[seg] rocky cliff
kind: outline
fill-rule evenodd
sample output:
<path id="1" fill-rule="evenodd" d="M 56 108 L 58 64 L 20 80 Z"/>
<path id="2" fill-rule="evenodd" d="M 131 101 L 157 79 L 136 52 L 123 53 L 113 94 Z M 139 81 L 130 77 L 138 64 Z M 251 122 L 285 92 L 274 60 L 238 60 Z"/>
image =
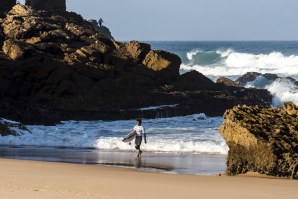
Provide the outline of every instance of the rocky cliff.
<path id="1" fill-rule="evenodd" d="M 180 75 L 179 70 L 181 61 L 178 56 L 168 52 L 152 50 L 150 45 L 134 41 L 126 43 L 118 42 L 99 34 L 90 23 L 86 21 L 78 14 L 69 12 L 57 13 L 34 10 L 22 5 L 16 5 L 4 18 L 0 18 L 0 60 L 0 116 L 25 123 L 50 123 L 62 120 L 119 119 L 126 119 L 140 117 L 155 118 L 158 112 L 154 111 L 140 111 L 139 108 L 150 106 L 169 105 L 176 105 L 164 110 L 168 116 L 172 116 L 199 113 L 205 113 L 209 115 L 222 115 L 225 110 L 239 104 L 258 105 L 269 106 L 272 99 L 271 95 L 265 90 L 247 89 L 216 84 L 198 72 L 192 72 Z"/>
<path id="2" fill-rule="evenodd" d="M 291 103 L 285 103 L 283 109 L 277 108 L 268 108 L 257 106 L 237 106 L 230 110 L 226 111 L 224 118 L 224 124 L 219 128 L 220 132 L 225 139 L 230 149 L 228 154 L 227 163 L 227 168 L 226 173 L 229 175 L 242 174 L 251 171 L 274 176 L 289 177 L 298 179 L 298 107 Z"/>

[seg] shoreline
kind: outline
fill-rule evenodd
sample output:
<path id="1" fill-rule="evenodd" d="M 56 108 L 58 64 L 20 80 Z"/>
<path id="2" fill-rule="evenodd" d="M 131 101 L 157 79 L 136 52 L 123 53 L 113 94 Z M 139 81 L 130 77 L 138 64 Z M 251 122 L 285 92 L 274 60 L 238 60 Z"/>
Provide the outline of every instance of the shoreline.
<path id="1" fill-rule="evenodd" d="M 0 149 L 0 158 L 4 158 L 24 160 L 29 160 L 53 162 L 58 162 L 106 166 L 131 168 L 137 170 L 155 173 L 189 174 L 190 175 L 217 175 L 224 172 L 226 165 L 226 155 L 192 154 L 170 154 L 160 153 L 144 152 L 144 153 L 141 159 L 135 159 L 136 153 L 119 151 L 115 152 L 89 149 L 54 148 L 32 147 L 22 147 L 18 148 L 1 146 Z"/>
<path id="2" fill-rule="evenodd" d="M 93 165 L 84 165 L 65 163 L 42 162 L 6 159 L 0 158 L 0 173 L 1 177 L 0 186 L 0 196 L 10 199 L 21 198 L 25 199 L 62 197 L 67 199 L 86 198 L 90 199 L 107 198 L 111 199 L 142 198 L 146 199 L 159 198 L 169 198 L 176 199 L 184 197 L 191 198 L 227 198 L 232 199 L 240 198 L 247 199 L 252 197 L 265 199 L 270 198 L 295 198 L 298 193 L 297 187 L 298 181 L 282 179 L 261 178 L 237 176 L 236 177 L 218 176 L 173 175 L 169 174 L 141 172 L 131 169 L 108 167 Z"/>

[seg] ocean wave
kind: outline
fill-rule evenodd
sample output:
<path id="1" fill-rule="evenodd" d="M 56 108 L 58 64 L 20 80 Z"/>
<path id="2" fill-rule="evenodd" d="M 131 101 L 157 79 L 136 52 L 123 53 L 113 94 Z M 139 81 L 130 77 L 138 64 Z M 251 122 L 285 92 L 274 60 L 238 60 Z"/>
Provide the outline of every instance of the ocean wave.
<path id="1" fill-rule="evenodd" d="M 282 106 L 280 105 L 284 102 L 288 102 L 290 101 L 298 105 L 298 87 L 291 82 L 290 80 L 284 79 L 278 79 L 269 85 L 265 87 L 273 96 L 273 103 L 272 101 L 273 106 Z"/>
<path id="2" fill-rule="evenodd" d="M 184 63 L 181 65 L 181 69 L 186 70 L 196 70 L 208 76 L 236 76 L 242 75 L 249 72 L 272 73 L 285 76 L 286 75 L 291 76 L 293 75 L 298 76 L 298 56 L 294 55 L 287 56 L 279 52 L 272 52 L 268 54 L 252 54 L 233 51 L 231 48 L 226 50 L 208 51 L 193 50 L 187 53 L 188 63 Z"/>
<path id="3" fill-rule="evenodd" d="M 217 142 L 213 141 L 191 141 L 193 140 L 185 141 L 177 139 L 161 139 L 157 137 L 151 137 L 149 142 L 145 145 L 144 143 L 141 148 L 146 151 L 154 152 L 177 153 L 188 153 L 195 154 L 199 153 L 218 154 L 227 154 L 228 148 L 225 142 L 221 140 Z M 96 148 L 104 150 L 111 150 L 130 151 L 134 151 L 134 141 L 130 144 L 121 142 L 121 139 L 115 137 L 111 138 L 107 138 L 103 137 L 96 141 Z"/>
<path id="4" fill-rule="evenodd" d="M 282 103 L 285 102 L 291 101 L 295 103 L 296 104 L 298 104 L 298 87 L 292 80 L 285 78 L 280 78 L 274 81 L 268 79 L 262 76 L 258 76 L 254 81 L 248 82 L 245 86 L 245 87 L 250 88 L 254 88 L 267 89 L 273 96 L 273 100 L 272 105 L 275 106 L 282 106 Z"/>

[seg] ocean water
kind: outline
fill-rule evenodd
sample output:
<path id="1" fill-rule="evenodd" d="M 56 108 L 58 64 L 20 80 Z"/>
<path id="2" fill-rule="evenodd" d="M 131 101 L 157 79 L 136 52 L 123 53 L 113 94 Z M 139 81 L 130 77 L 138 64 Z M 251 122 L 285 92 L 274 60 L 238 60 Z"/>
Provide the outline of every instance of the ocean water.
<path id="1" fill-rule="evenodd" d="M 291 77 L 298 81 L 298 41 L 258 41 L 242 42 L 238 41 L 228 42 L 222 42 L 218 41 L 214 42 L 189 42 L 172 42 L 149 42 L 154 49 L 162 49 L 179 55 L 183 63 L 182 62 L 180 73 L 184 73 L 188 71 L 195 70 L 200 72 L 215 81 L 219 77 L 224 76 L 234 80 L 248 72 L 271 73 L 279 75 L 281 77 Z M 269 90 L 274 97 L 273 106 L 281 106 L 284 101 L 292 101 L 298 105 L 298 86 L 294 84 L 290 81 L 285 79 L 277 80 L 273 82 L 263 78 L 259 78 L 254 82 L 250 82 L 245 86 L 249 87 L 264 88 Z"/>
<path id="2" fill-rule="evenodd" d="M 131 130 L 136 122 L 132 120 L 122 121 L 65 121 L 54 126 L 27 126 L 33 134 L 27 134 L 17 137 L 10 136 L 6 137 L 0 137 L 0 157 L 41 160 L 99 164 L 104 165 L 131 166 L 140 169 L 153 168 L 157 169 L 164 168 L 164 170 L 176 173 L 199 174 L 213 174 L 225 171 L 225 158 L 228 152 L 228 147 L 218 131 L 218 127 L 223 123 L 223 117 L 207 117 L 203 114 L 198 113 L 194 115 L 180 117 L 151 119 L 142 121 L 148 137 L 148 144 L 142 146 L 145 152 L 141 162 L 135 162 L 134 158 L 135 154 L 134 143 L 122 143 L 122 138 Z M 179 55 L 183 61 L 180 72 L 181 74 L 191 70 L 197 70 L 215 81 L 219 76 L 225 76 L 234 80 L 247 72 L 273 73 L 283 77 L 291 77 L 298 80 L 298 42 L 287 42 L 149 42 L 154 49 L 162 49 Z M 247 83 L 246 87 L 266 88 L 275 96 L 271 106 L 279 106 L 285 101 L 292 101 L 298 104 L 298 89 L 296 85 L 285 79 L 271 81 L 259 76 L 255 81 Z M 142 110 L 158 108 L 156 107 L 144 107 Z"/>

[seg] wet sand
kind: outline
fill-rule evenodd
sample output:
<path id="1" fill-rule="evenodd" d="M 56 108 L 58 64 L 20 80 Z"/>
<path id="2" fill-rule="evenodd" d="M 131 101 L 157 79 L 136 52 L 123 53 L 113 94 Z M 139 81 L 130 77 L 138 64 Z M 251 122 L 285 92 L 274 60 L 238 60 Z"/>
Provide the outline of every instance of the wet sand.
<path id="1" fill-rule="evenodd" d="M 107 166 L 128 167 L 140 171 L 183 174 L 204 175 L 216 175 L 220 173 L 223 173 L 226 167 L 226 155 L 195 154 L 172 154 L 154 153 L 144 152 L 141 160 L 136 159 L 136 152 L 119 152 L 105 151 L 93 149 L 58 148 L 44 147 L 8 147 L 2 146 L 0 149 L 0 158 L 6 158 L 28 160 L 35 160 L 55 162 L 75 163 L 82 164 L 93 164 Z"/>
<path id="2" fill-rule="evenodd" d="M 73 199 L 138 199 L 140 198 L 145 199 L 164 198 L 179 199 L 183 198 L 218 199 L 249 199 L 253 198 L 268 199 L 276 198 L 291 199 L 296 198 L 298 194 L 298 181 L 294 181 L 282 179 L 273 179 L 250 177 L 202 176 L 188 175 L 178 175 L 155 173 L 141 172 L 131 169 L 108 167 L 93 165 L 87 165 L 63 163 L 41 162 L 18 160 L 0 159 L 0 194 L 1 198 L 12 199 L 50 199 L 54 198 Z"/>

